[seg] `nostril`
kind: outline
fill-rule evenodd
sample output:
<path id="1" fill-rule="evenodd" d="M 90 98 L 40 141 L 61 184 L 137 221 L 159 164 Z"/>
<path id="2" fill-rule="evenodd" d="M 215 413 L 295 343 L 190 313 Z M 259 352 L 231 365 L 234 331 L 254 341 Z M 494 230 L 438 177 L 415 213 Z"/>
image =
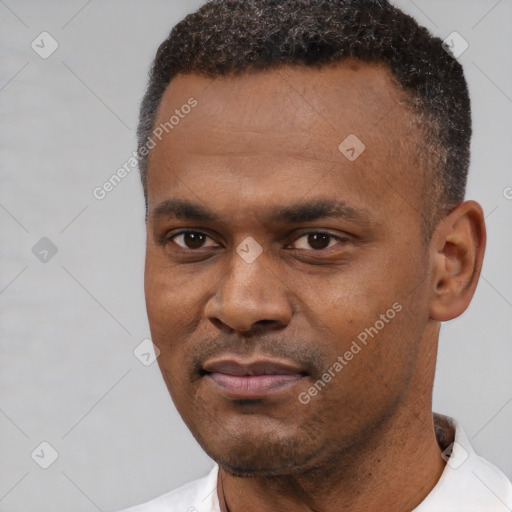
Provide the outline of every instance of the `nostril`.
<path id="1" fill-rule="evenodd" d="M 255 325 L 267 325 L 272 323 L 276 321 L 273 320 L 264 320 L 257 321 Z"/>
<path id="2" fill-rule="evenodd" d="M 223 332 L 229 333 L 233 332 L 233 329 L 224 323 L 219 319 L 215 317 L 211 318 L 210 319 L 210 320 L 214 326 Z"/>

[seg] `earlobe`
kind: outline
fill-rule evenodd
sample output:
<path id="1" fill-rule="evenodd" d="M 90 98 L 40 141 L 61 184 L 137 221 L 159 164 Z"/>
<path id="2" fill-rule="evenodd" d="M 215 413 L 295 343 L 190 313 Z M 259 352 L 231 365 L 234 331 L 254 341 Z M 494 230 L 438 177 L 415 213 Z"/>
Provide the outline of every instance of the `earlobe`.
<path id="1" fill-rule="evenodd" d="M 467 201 L 460 204 L 441 221 L 433 234 L 430 247 L 433 267 L 432 272 L 432 294 L 430 308 L 430 315 L 432 319 L 439 321 L 446 321 L 458 317 L 466 310 L 474 294 L 481 270 L 485 248 L 486 236 L 484 217 L 482 209 L 479 204 L 474 201 Z"/>

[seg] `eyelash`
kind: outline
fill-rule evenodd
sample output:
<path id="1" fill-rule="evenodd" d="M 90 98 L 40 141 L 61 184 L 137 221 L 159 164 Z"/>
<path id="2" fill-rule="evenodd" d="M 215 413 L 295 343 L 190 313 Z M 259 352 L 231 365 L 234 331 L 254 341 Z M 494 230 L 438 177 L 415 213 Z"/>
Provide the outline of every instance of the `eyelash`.
<path id="1" fill-rule="evenodd" d="M 169 243 L 173 243 L 182 249 L 195 252 L 206 248 L 201 246 L 198 250 L 180 246 L 173 241 L 176 237 L 189 233 L 201 234 L 211 239 L 211 237 L 205 233 L 194 229 L 183 229 L 169 236 L 163 238 L 162 245 L 166 245 Z M 349 242 L 349 237 L 341 237 L 334 235 L 328 231 L 318 230 L 313 230 L 301 234 L 301 235 L 294 240 L 294 243 L 304 237 L 314 234 L 323 234 L 327 235 L 332 239 L 337 240 L 338 243 L 345 243 Z M 334 246 L 329 246 L 322 249 L 310 249 L 311 251 L 318 252 L 323 251 L 329 249 Z M 298 249 L 301 250 L 306 250 L 304 249 Z"/>

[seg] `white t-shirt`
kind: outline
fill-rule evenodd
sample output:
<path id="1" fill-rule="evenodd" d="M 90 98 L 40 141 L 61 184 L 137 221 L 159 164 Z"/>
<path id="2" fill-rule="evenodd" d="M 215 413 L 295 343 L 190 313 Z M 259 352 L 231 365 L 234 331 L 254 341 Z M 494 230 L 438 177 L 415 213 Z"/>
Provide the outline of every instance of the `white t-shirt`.
<path id="1" fill-rule="evenodd" d="M 465 433 L 456 420 L 435 413 L 434 418 L 443 419 L 455 430 L 455 438 L 450 450 L 443 452 L 447 463 L 439 480 L 428 496 L 424 500 L 413 512 L 512 512 L 512 484 L 500 470 L 488 461 L 475 453 Z M 218 465 L 215 466 L 206 477 L 196 480 L 146 503 L 120 512 L 220 512 L 217 488 Z"/>

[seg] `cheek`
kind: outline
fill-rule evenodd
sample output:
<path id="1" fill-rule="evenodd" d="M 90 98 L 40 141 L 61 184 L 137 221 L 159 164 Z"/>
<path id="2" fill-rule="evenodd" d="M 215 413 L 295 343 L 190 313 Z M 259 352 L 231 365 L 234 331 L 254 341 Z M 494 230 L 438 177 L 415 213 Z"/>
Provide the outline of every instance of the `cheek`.
<path id="1" fill-rule="evenodd" d="M 390 287 L 379 289 L 371 273 L 362 268 L 343 271 L 336 275 L 331 275 L 327 279 L 322 276 L 312 281 L 301 280 L 299 289 L 304 290 L 300 299 L 308 316 L 308 320 L 314 332 L 324 333 L 327 338 L 340 340 L 341 346 L 335 347 L 339 350 L 343 348 L 343 344 L 351 339 L 356 338 L 358 334 L 374 324 L 397 300 L 398 296 Z"/>
<path id="2" fill-rule="evenodd" d="M 147 314 L 153 343 L 157 346 L 160 351 L 158 362 L 168 384 L 172 383 L 173 387 L 179 387 L 189 380 L 190 360 L 197 354 L 193 351 L 197 349 L 197 340 L 211 338 L 210 323 L 204 321 L 204 305 L 215 283 L 212 279 L 218 279 L 218 273 L 213 272 L 213 277 L 206 272 L 193 271 L 185 266 L 179 267 L 169 265 L 167 261 L 158 254 L 147 254 L 146 260 L 145 279 L 145 293 Z"/>
<path id="3" fill-rule="evenodd" d="M 341 356 L 343 369 L 335 374 L 344 377 L 336 378 L 336 382 L 345 381 L 344 385 L 350 382 L 350 389 L 373 387 L 377 394 L 385 392 L 374 377 L 378 375 L 382 382 L 389 383 L 394 387 L 402 380 L 407 379 L 421 339 L 422 326 L 416 322 L 419 303 L 413 295 L 408 292 L 407 286 L 388 272 L 389 283 L 376 281 L 372 272 L 365 273 L 362 268 L 357 272 L 347 272 L 334 279 L 325 280 L 321 286 L 308 286 L 308 295 L 301 298 L 309 305 L 307 323 L 313 335 L 324 348 L 326 358 L 333 366 Z"/>
<path id="4" fill-rule="evenodd" d="M 148 249 L 146 257 L 144 285 L 146 304 L 150 326 L 173 328 L 179 326 L 180 322 L 177 320 L 183 319 L 194 312 L 194 304 L 197 307 L 199 289 L 189 277 L 186 272 L 170 265 L 166 260 L 159 249 Z"/>
<path id="5" fill-rule="evenodd" d="M 144 284 L 147 315 L 153 343 L 157 346 L 160 352 L 158 361 L 165 379 L 169 380 L 164 371 L 174 374 L 172 364 L 176 357 L 176 351 L 181 345 L 180 341 L 183 337 L 184 323 L 189 315 L 194 311 L 187 307 L 182 287 L 175 285 L 172 278 L 173 274 L 157 261 L 148 256 L 146 259 L 145 280 Z"/>

